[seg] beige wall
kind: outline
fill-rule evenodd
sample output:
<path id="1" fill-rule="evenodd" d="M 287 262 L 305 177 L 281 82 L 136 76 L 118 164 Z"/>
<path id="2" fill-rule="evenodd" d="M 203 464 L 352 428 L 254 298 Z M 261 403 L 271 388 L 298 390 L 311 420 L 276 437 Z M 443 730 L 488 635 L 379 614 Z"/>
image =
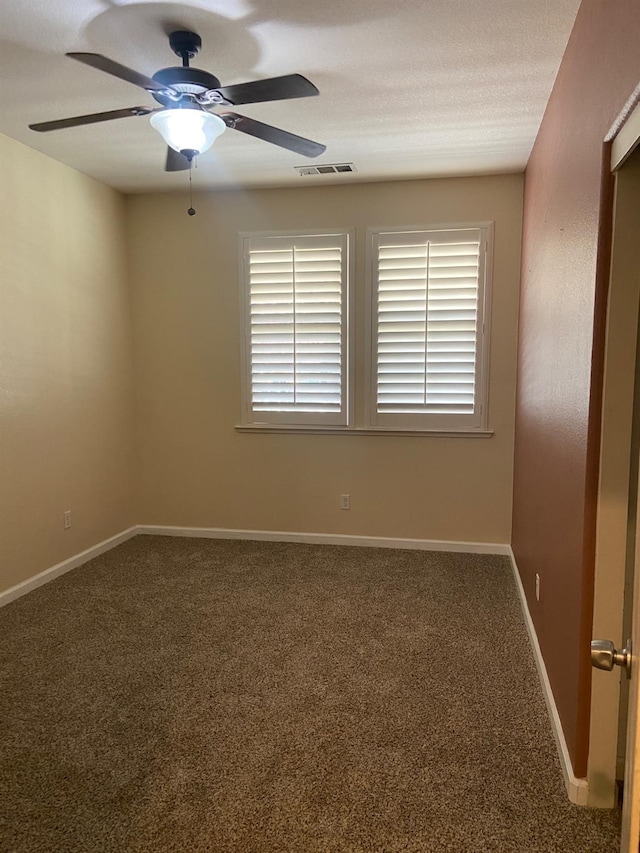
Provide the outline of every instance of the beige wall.
<path id="1" fill-rule="evenodd" d="M 133 522 L 130 479 L 133 424 L 130 309 L 126 278 L 123 198 L 110 189 L 6 137 L 0 136 L 0 409 L 0 590 L 6 589 L 130 526 Z M 72 529 L 63 530 L 63 511 L 72 510 Z"/>
<path id="2" fill-rule="evenodd" d="M 522 205 L 522 176 L 508 176 L 199 194 L 195 202 L 198 214 L 188 218 L 186 195 L 137 195 L 127 199 L 133 298 L 138 430 L 137 519 L 139 523 L 287 531 L 303 531 L 504 543 L 510 542 L 514 413 L 515 362 Z M 495 244 L 490 391 L 490 439 L 426 437 L 240 434 L 233 429 L 240 419 L 240 373 L 238 231 L 345 227 L 356 228 L 356 289 L 357 343 L 362 345 L 364 324 L 364 244 L 366 227 L 465 222 L 495 220 Z M 339 510 L 338 495 L 351 494 L 351 511 Z"/>

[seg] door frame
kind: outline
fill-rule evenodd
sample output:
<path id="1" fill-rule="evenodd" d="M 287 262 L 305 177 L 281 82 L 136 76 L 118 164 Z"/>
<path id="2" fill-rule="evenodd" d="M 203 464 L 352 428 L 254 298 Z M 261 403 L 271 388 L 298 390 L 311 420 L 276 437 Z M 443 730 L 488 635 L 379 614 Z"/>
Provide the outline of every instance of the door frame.
<path id="1" fill-rule="evenodd" d="M 599 470 L 596 518 L 596 538 L 592 637 L 611 638 L 619 649 L 627 639 L 622 636 L 628 554 L 629 497 L 631 482 L 632 427 L 638 340 L 638 319 L 640 308 L 640 278 L 630 286 L 627 270 L 633 253 L 637 253 L 637 238 L 623 213 L 628 194 L 628 182 L 636 183 L 625 170 L 625 165 L 640 143 L 640 103 L 633 110 L 629 109 L 614 125 L 605 142 L 610 154 L 610 168 L 615 177 L 613 236 L 607 311 Z M 594 671 L 591 684 L 587 806 L 613 808 L 617 798 L 616 774 L 618 755 L 620 696 L 620 676 Z"/>

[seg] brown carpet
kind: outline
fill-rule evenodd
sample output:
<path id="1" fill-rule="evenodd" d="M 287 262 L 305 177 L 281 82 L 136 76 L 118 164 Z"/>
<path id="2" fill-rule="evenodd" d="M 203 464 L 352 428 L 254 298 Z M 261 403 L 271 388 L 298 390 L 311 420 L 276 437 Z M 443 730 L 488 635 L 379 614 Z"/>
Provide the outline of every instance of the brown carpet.
<path id="1" fill-rule="evenodd" d="M 606 853 L 618 850 L 619 815 L 574 807 L 567 801 L 547 717 L 506 557 L 287 544 L 139 537 L 0 610 L 0 847 L 1 853 L 123 851 L 204 851 L 410 853 Z"/>

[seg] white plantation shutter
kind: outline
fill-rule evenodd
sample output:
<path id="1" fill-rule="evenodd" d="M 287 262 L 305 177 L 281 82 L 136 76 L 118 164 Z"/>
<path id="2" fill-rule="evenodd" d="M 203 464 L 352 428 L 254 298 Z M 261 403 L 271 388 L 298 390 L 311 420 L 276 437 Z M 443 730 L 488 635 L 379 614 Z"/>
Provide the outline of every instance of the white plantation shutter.
<path id="1" fill-rule="evenodd" d="M 243 256 L 245 273 L 245 357 L 247 366 L 246 415 L 249 423 L 312 424 L 347 424 L 346 388 L 347 348 L 347 234 L 331 235 L 244 237 Z"/>
<path id="2" fill-rule="evenodd" d="M 487 235 L 484 228 L 466 228 L 446 231 L 376 232 L 373 236 L 373 264 L 374 290 L 372 327 L 373 347 L 373 423 L 380 426 L 435 429 L 478 428 L 482 425 L 483 405 L 481 383 L 485 265 Z"/>

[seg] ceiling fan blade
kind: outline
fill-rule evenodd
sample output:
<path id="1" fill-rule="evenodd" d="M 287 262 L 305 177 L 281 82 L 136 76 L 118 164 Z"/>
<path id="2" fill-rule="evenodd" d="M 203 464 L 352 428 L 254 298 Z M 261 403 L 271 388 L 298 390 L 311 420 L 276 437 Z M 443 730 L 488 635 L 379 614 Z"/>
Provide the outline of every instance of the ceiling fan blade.
<path id="1" fill-rule="evenodd" d="M 179 93 L 170 87 L 163 85 L 140 73 L 99 54 L 80 52 L 71 52 L 66 55 L 84 64 L 109 74 L 151 92 L 155 92 L 172 96 L 179 97 Z"/>
<path id="2" fill-rule="evenodd" d="M 165 171 L 171 172 L 185 170 L 190 170 L 191 165 L 187 158 L 179 152 L 168 146 L 165 167 Z"/>
<path id="3" fill-rule="evenodd" d="M 134 116 L 143 116 L 155 112 L 154 108 L 142 107 L 132 107 L 104 112 L 33 124 L 29 125 L 29 129 L 40 132 L 44 132 L 78 126 L 107 121 Z"/>
<path id="4" fill-rule="evenodd" d="M 308 157 L 314 157 L 320 155 L 326 150 L 326 146 L 283 130 L 246 117 L 235 113 L 218 113 L 228 127 L 266 141 Z"/>
<path id="5" fill-rule="evenodd" d="M 303 76 L 299 74 L 294 74 L 222 87 L 205 92 L 202 98 L 203 102 L 216 102 L 216 93 L 220 94 L 224 100 L 233 105 L 306 97 L 318 95 L 319 91 L 316 86 Z"/>

